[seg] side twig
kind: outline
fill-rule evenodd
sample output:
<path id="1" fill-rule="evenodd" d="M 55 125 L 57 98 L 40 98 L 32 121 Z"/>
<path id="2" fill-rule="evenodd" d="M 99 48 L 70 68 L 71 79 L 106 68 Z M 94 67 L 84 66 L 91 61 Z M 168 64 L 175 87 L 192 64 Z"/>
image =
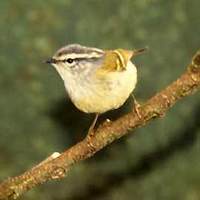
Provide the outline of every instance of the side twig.
<path id="1" fill-rule="evenodd" d="M 68 149 L 64 152 L 60 154 L 58 153 L 54 154 L 36 166 L 21 175 L 16 177 L 10 178 L 6 180 L 0 184 L 0 200 L 11 199 L 16 199 L 25 192 L 29 190 L 39 184 L 41 184 L 49 180 L 62 178 L 65 177 L 69 169 L 75 163 L 90 157 L 103 148 L 114 141 L 123 136 L 127 134 L 129 130 L 146 124 L 150 120 L 157 117 L 162 117 L 170 107 L 171 107 L 180 99 L 191 94 L 195 91 L 200 88 L 200 52 L 199 50 L 193 58 L 191 63 L 188 67 L 185 73 L 182 74 L 177 80 L 170 84 L 170 85 L 147 101 L 144 105 L 138 108 L 139 109 L 140 117 L 133 112 L 127 114 L 112 122 L 106 123 L 101 124 L 95 132 L 93 137 L 87 137 L 80 142 Z"/>

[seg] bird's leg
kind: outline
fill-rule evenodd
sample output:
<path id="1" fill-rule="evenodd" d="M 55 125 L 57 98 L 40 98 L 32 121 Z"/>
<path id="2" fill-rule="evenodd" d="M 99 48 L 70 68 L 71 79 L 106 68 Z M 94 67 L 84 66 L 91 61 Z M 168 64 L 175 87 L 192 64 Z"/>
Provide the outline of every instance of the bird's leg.
<path id="1" fill-rule="evenodd" d="M 140 114 L 139 109 L 140 105 L 133 94 L 130 96 L 132 96 L 134 103 L 134 110 L 136 113 L 139 119 L 141 119 L 142 118 Z"/>
<path id="2" fill-rule="evenodd" d="M 88 133 L 87 137 L 88 136 L 90 137 L 94 135 L 94 130 L 97 120 L 99 116 L 98 112 L 97 114 L 96 112 L 95 117 L 92 123 L 89 128 Z"/>

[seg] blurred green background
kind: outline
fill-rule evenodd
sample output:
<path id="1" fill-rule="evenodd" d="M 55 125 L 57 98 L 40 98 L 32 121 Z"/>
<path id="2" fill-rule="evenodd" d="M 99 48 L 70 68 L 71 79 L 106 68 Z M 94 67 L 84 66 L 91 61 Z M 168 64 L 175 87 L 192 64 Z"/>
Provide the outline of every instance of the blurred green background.
<path id="1" fill-rule="evenodd" d="M 22 0 L 0 0 L 0 7 L 0 130 L 0 180 L 19 174 L 45 158 L 56 150 L 60 152 L 79 141 L 84 137 L 93 117 L 80 112 L 72 105 L 65 92 L 62 81 L 54 68 L 42 63 L 62 46 L 71 43 L 80 43 L 87 46 L 93 46 L 101 48 L 137 48 L 148 46 L 150 51 L 146 54 L 135 59 L 138 67 L 139 79 L 135 94 L 139 102 L 144 102 L 158 91 L 174 80 L 184 71 L 192 56 L 200 46 L 200 0 L 178 0 L 174 1 L 158 0 L 87 0 L 83 1 L 65 0 L 51 0 L 47 1 L 37 0 L 32 1 Z M 92 158 L 77 165 L 69 173 L 67 178 L 60 181 L 49 182 L 26 193 L 21 199 L 32 200 L 38 199 L 59 200 L 127 200 L 131 199 L 148 200 L 178 200 L 200 200 L 200 96 L 199 92 L 192 96 L 185 98 L 169 111 L 163 119 L 156 120 L 145 126 L 134 131 L 135 133 L 121 139 L 98 153 Z M 122 108 L 104 115 L 100 120 L 107 117 L 114 119 L 120 115 L 129 111 L 133 103 L 130 98 Z"/>

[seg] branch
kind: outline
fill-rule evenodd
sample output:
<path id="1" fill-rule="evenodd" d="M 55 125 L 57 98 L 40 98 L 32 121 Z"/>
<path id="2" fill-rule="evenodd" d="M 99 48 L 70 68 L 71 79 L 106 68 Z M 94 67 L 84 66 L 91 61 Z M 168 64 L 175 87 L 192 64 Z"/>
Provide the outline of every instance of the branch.
<path id="1" fill-rule="evenodd" d="M 127 114 L 112 122 L 105 122 L 99 126 L 92 137 L 87 137 L 61 154 L 55 153 L 36 166 L 21 175 L 16 177 L 10 178 L 6 180 L 0 184 L 0 200 L 11 199 L 16 199 L 25 192 L 38 185 L 53 179 L 57 179 L 65 177 L 69 169 L 76 163 L 82 160 L 84 160 L 90 157 L 103 148 L 124 135 L 128 134 L 129 130 L 132 130 L 137 127 L 145 125 L 151 119 L 164 116 L 167 110 L 171 107 L 180 99 L 191 94 L 195 91 L 200 88 L 200 52 L 199 50 L 193 58 L 191 63 L 188 67 L 185 73 L 184 73 L 175 81 L 163 90 L 155 95 L 139 108 L 140 117 L 133 112 Z"/>

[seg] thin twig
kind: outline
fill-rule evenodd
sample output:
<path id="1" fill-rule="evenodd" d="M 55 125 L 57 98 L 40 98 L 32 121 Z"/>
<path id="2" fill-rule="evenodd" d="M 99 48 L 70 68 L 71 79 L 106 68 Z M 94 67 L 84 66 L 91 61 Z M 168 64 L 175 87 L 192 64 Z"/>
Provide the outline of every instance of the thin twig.
<path id="1" fill-rule="evenodd" d="M 37 185 L 41 184 L 49 180 L 62 178 L 65 177 L 69 169 L 72 165 L 93 155 L 98 151 L 119 138 L 127 134 L 128 134 L 129 130 L 132 130 L 137 127 L 145 125 L 151 119 L 164 116 L 167 110 L 171 107 L 180 99 L 191 94 L 195 91 L 200 88 L 200 50 L 193 58 L 191 63 L 188 67 L 185 73 L 183 73 L 180 77 L 163 90 L 155 95 L 139 108 L 140 117 L 133 112 L 127 114 L 112 122 L 106 123 L 101 124 L 95 132 L 92 137 L 87 137 L 80 142 L 68 149 L 64 152 L 57 156 L 52 156 L 51 159 L 48 159 L 22 174 L 22 175 L 16 177 L 10 178 L 6 180 L 0 184 L 0 200 L 11 199 L 16 199 L 25 192 L 29 190 Z"/>

